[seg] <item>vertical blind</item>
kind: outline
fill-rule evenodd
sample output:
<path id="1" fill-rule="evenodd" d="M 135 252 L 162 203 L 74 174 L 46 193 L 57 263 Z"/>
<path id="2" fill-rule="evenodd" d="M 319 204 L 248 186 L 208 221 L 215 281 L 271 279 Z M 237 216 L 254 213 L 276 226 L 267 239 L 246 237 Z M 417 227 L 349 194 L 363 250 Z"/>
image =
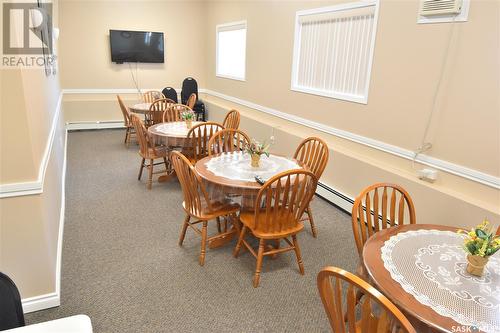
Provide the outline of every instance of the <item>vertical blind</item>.
<path id="1" fill-rule="evenodd" d="M 295 67 L 294 88 L 308 92 L 351 100 L 362 100 L 367 98 L 369 79 L 369 70 L 372 54 L 372 42 L 375 31 L 375 5 L 366 7 L 327 12 L 300 16 L 297 22 L 299 31 L 298 40 L 300 44 L 296 50 L 298 58 L 294 61 Z"/>

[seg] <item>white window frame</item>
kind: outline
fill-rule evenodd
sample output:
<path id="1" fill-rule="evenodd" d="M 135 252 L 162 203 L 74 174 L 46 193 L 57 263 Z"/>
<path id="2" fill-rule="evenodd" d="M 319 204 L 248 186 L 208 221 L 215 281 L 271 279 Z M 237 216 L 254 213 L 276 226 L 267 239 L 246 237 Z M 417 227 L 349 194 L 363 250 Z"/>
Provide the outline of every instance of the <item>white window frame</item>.
<path id="1" fill-rule="evenodd" d="M 377 30 L 379 11 L 379 0 L 369 0 L 365 1 L 354 2 L 325 7 L 299 11 L 296 12 L 293 58 L 292 67 L 291 90 L 294 91 L 316 95 L 353 102 L 364 104 L 368 104 L 368 97 L 373 59 Z M 301 27 L 300 20 L 301 16 L 312 15 L 345 10 L 361 8 L 375 6 L 374 21 L 374 31 L 370 45 L 371 50 L 370 51 L 369 60 L 367 71 L 366 84 L 363 96 L 361 97 L 355 95 L 332 92 L 304 87 L 297 84 L 298 76 L 299 54 L 300 56 Z"/>
<path id="2" fill-rule="evenodd" d="M 226 28 L 234 26 L 234 27 L 238 26 L 238 27 L 243 25 L 245 29 L 245 35 L 247 36 L 248 31 L 246 19 L 241 21 L 231 22 L 217 25 L 215 30 L 216 38 L 216 52 L 215 65 L 216 69 L 215 73 L 217 77 L 235 80 L 242 81 L 246 81 L 247 54 L 246 49 L 247 51 L 246 43 L 247 45 L 247 37 L 245 43 L 245 49 L 244 51 L 245 57 L 243 77 L 239 77 L 221 74 L 219 74 L 218 64 L 219 50 L 219 30 L 222 28 Z"/>

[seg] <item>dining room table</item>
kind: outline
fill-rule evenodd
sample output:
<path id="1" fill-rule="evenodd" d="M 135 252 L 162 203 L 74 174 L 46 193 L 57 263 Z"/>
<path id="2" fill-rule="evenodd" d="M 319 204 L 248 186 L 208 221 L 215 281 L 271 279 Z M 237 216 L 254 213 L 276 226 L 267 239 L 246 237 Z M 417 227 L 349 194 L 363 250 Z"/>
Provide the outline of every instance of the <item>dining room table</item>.
<path id="1" fill-rule="evenodd" d="M 141 102 L 139 103 L 135 103 L 131 105 L 129 105 L 129 110 L 134 113 L 142 114 L 146 114 L 150 109 L 150 107 L 152 103 L 145 102 Z"/>
<path id="2" fill-rule="evenodd" d="M 170 149 L 182 149 L 186 147 L 188 143 L 187 139 L 187 135 L 190 129 L 187 125 L 185 121 L 179 121 L 177 122 L 170 122 L 160 123 L 153 125 L 148 128 L 148 133 L 152 139 L 155 146 L 159 145 L 168 147 Z M 167 174 L 159 177 L 158 182 L 166 182 L 173 178 L 174 174 L 172 169 L 167 171 Z M 192 122 L 191 128 L 203 122 Z"/>
<path id="3" fill-rule="evenodd" d="M 248 153 L 241 151 L 235 151 L 211 155 L 197 161 L 195 165 L 195 169 L 202 179 L 211 200 L 220 201 L 228 198 L 239 203 L 242 210 L 254 210 L 255 200 L 262 184 L 256 181 L 255 176 L 259 176 L 262 181 L 266 181 L 275 175 L 288 170 L 307 168 L 301 162 L 294 159 L 274 154 L 266 155 L 261 156 L 259 167 L 251 167 L 251 158 Z M 211 245 L 209 242 L 209 248 L 219 247 L 233 239 L 236 233 L 236 227 L 222 234 L 219 239 L 215 239 Z"/>
<path id="4" fill-rule="evenodd" d="M 466 253 L 463 248 L 464 236 L 458 233 L 458 228 L 449 226 L 424 224 L 408 224 L 384 229 L 372 235 L 364 245 L 362 257 L 366 269 L 372 283 L 404 313 L 419 333 L 449 332 L 500 333 L 500 255 L 492 255 L 481 277 L 472 275 L 466 271 L 467 264 Z"/>

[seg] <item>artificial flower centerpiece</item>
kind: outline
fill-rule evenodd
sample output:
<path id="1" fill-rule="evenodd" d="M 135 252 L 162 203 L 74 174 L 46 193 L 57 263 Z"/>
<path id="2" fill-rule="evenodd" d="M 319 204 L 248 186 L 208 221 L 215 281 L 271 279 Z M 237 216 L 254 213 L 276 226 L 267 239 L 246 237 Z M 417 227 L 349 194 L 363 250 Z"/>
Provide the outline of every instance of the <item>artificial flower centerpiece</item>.
<path id="1" fill-rule="evenodd" d="M 468 253 L 467 257 L 468 263 L 467 268 L 467 272 L 473 275 L 482 276 L 485 267 L 490 256 L 497 252 L 500 248 L 500 236 L 495 236 L 495 234 L 489 226 L 489 221 L 485 219 L 481 224 L 472 229 L 468 232 L 459 229 L 459 233 L 466 235 L 464 242 L 464 250 Z"/>
<path id="2" fill-rule="evenodd" d="M 246 151 L 250 154 L 251 158 L 251 166 L 254 167 L 259 167 L 260 159 L 261 155 L 263 154 L 269 157 L 269 149 L 270 145 L 265 143 L 260 143 L 256 140 L 252 139 L 251 143 L 247 146 Z"/>
<path id="3" fill-rule="evenodd" d="M 184 110 L 181 114 L 181 118 L 186 122 L 186 125 L 188 129 L 192 128 L 192 123 L 195 117 L 195 113 L 193 111 L 189 110 L 185 111 Z"/>

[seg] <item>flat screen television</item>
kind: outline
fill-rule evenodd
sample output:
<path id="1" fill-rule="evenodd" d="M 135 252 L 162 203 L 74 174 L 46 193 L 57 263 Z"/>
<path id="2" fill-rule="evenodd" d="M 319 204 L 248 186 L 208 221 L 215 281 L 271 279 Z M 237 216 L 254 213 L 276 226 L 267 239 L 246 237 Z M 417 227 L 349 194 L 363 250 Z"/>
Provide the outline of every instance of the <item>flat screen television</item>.
<path id="1" fill-rule="evenodd" d="M 164 63 L 164 36 L 162 32 L 127 31 L 121 30 L 110 30 L 110 35 L 111 57 L 112 62 L 120 63 L 129 62 L 156 63 Z"/>

